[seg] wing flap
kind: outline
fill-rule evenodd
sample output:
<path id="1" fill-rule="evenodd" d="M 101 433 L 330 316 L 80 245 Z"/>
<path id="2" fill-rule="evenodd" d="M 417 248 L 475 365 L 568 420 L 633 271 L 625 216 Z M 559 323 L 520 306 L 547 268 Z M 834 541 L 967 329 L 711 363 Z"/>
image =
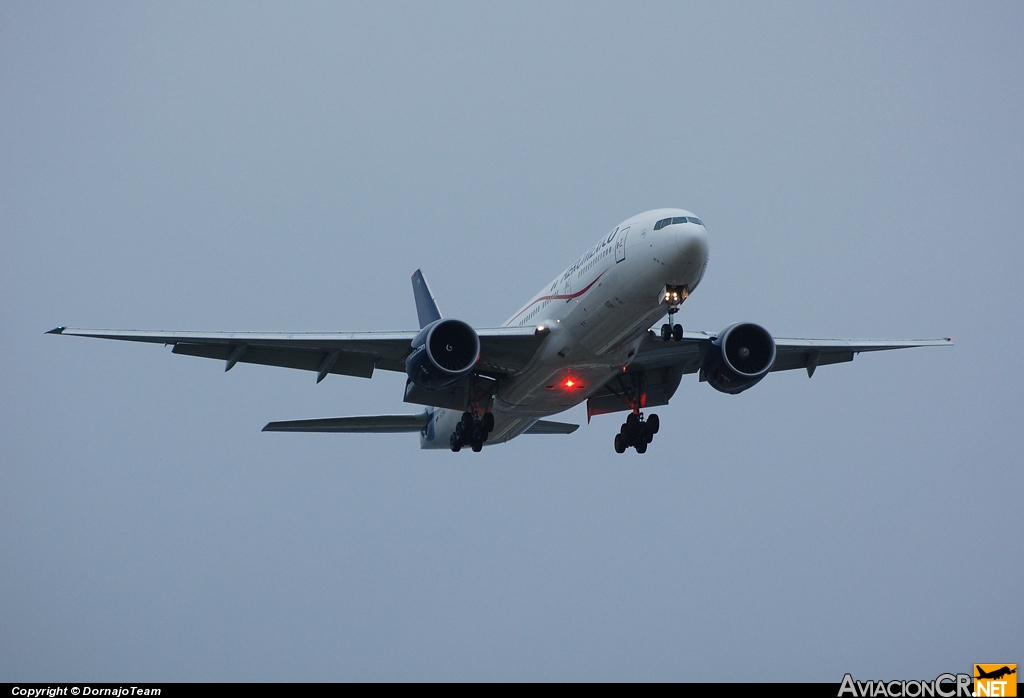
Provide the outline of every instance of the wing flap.
<path id="1" fill-rule="evenodd" d="M 303 349 L 268 347 L 246 345 L 245 351 L 237 358 L 237 362 L 289 368 L 319 372 L 321 366 L 333 356 L 332 352 Z M 340 352 L 327 369 L 326 373 L 367 378 L 372 377 L 375 363 L 375 355 L 358 352 Z M 178 343 L 172 348 L 172 353 L 207 358 L 229 360 L 235 350 L 233 346 Z"/>
<path id="2" fill-rule="evenodd" d="M 409 433 L 421 431 L 431 418 L 428 411 L 414 415 L 379 415 L 300 420 L 269 422 L 262 431 L 297 432 L 348 433 Z"/>
<path id="3" fill-rule="evenodd" d="M 809 369 L 813 372 L 814 368 L 824 365 L 847 362 L 852 362 L 854 358 L 854 352 L 845 349 L 840 351 L 827 351 L 823 352 L 810 350 L 794 351 L 782 351 L 777 348 L 776 361 L 771 372 L 813 367 Z"/>

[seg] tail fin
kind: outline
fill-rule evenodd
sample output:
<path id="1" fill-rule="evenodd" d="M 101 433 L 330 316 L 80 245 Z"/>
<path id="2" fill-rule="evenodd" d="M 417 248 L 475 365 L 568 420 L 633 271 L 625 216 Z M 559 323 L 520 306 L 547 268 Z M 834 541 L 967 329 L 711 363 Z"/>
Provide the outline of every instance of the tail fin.
<path id="1" fill-rule="evenodd" d="M 420 327 L 422 328 L 437 320 L 441 319 L 441 315 L 431 292 L 421 271 L 417 269 L 412 276 L 412 283 L 414 296 Z"/>

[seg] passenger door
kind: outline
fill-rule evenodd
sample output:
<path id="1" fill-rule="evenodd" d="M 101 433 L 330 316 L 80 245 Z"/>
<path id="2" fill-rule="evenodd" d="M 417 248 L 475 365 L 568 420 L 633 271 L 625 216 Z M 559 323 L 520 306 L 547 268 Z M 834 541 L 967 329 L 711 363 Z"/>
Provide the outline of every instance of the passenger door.
<path id="1" fill-rule="evenodd" d="M 630 227 L 628 226 L 620 231 L 615 244 L 615 253 L 616 263 L 624 261 L 625 257 L 626 240 Z"/>

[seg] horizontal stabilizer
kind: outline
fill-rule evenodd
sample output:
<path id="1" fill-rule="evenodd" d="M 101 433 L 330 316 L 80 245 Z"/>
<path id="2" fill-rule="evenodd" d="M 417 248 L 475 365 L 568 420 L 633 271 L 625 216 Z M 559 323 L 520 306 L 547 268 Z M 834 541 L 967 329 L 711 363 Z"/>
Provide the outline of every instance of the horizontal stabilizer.
<path id="1" fill-rule="evenodd" d="M 364 433 L 390 433 L 419 432 L 430 420 L 430 414 L 425 411 L 415 415 L 378 415 L 270 422 L 264 427 L 262 431 L 303 432 Z"/>
<path id="2" fill-rule="evenodd" d="M 535 434 L 570 434 L 576 431 L 580 425 L 544 420 L 539 420 L 523 433 L 532 435 Z"/>

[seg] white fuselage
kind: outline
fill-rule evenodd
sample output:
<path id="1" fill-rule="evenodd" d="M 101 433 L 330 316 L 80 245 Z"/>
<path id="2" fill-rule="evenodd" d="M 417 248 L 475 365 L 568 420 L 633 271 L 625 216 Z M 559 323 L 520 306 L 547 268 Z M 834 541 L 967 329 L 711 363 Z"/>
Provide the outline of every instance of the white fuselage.
<path id="1" fill-rule="evenodd" d="M 485 445 L 504 442 L 526 431 L 537 419 L 564 411 L 586 400 L 617 374 L 627 368 L 645 332 L 666 312 L 663 294 L 666 286 L 685 286 L 691 293 L 702 279 L 708 260 L 708 235 L 702 224 L 687 222 L 654 229 L 657 222 L 672 217 L 693 217 L 692 213 L 679 209 L 655 209 L 630 218 L 602 237 L 573 264 L 538 293 L 506 322 L 505 326 L 542 326 L 550 330 L 539 350 L 523 370 L 499 383 L 492 407 L 496 425 Z M 436 407 L 421 439 L 421 448 L 449 448 L 449 439 L 462 412 Z"/>

